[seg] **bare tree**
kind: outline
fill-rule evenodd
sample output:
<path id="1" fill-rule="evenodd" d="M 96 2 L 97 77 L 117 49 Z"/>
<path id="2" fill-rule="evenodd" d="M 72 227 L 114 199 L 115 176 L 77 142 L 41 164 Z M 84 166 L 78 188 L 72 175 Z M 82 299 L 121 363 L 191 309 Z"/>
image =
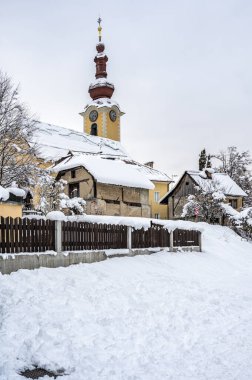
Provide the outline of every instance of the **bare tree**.
<path id="1" fill-rule="evenodd" d="M 16 182 L 20 186 L 29 186 L 33 181 L 37 166 L 37 161 L 35 156 L 36 150 L 36 145 L 34 144 L 32 139 L 35 127 L 35 121 L 31 119 L 25 106 L 20 102 L 19 98 L 18 87 L 15 87 L 8 76 L 0 71 L 0 185 L 8 187 L 12 182 Z"/>
<path id="2" fill-rule="evenodd" d="M 216 170 L 220 172 L 226 173 L 246 192 L 248 196 L 244 200 L 246 206 L 252 206 L 252 176 L 250 168 L 252 161 L 249 151 L 239 152 L 235 146 L 230 146 L 232 147 L 228 147 L 226 151 L 222 151 L 218 154 L 213 156 L 220 161 L 220 165 Z"/>

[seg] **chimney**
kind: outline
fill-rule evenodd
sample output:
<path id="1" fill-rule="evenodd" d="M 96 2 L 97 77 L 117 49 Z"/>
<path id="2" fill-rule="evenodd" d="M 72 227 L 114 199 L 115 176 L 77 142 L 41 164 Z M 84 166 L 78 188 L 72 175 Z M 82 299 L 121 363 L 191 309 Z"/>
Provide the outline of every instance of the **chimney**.
<path id="1" fill-rule="evenodd" d="M 148 162 L 147 161 L 144 165 L 149 167 L 152 168 L 154 167 L 154 162 L 152 161 Z"/>
<path id="2" fill-rule="evenodd" d="M 212 179 L 213 170 L 209 168 L 206 168 L 205 171 L 205 173 L 208 179 Z"/>

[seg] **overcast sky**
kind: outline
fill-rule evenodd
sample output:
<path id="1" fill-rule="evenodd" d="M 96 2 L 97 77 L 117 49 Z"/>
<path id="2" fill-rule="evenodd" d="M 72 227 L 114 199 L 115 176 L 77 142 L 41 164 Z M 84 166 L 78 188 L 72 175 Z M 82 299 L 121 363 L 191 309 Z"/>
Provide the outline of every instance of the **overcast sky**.
<path id="1" fill-rule="evenodd" d="M 252 0 L 182 0 L 130 1 L 108 0 L 104 1 L 66 0 L 0 0 L 0 68 L 9 74 L 16 84 L 20 83 L 21 97 L 32 111 L 42 121 L 82 131 L 82 119 L 79 114 L 90 99 L 88 92 L 89 83 L 94 79 L 95 65 L 93 61 L 97 39 L 97 19 L 100 15 L 103 20 L 103 39 L 108 57 L 108 79 L 114 83 L 116 89 L 113 98 L 118 101 L 125 114 L 122 118 L 122 143 L 135 159 L 142 162 L 153 160 L 158 168 L 165 170 L 169 175 L 178 174 L 187 169 L 197 169 L 198 155 L 204 146 L 210 154 L 232 145 L 237 145 L 239 149 L 252 151 Z"/>

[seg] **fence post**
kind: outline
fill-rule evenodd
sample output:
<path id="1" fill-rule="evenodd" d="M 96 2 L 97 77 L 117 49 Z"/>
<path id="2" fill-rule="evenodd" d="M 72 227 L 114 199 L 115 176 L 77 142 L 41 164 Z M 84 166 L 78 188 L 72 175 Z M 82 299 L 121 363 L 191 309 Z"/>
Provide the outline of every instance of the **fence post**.
<path id="1" fill-rule="evenodd" d="M 130 251 L 132 248 L 132 228 L 131 226 L 127 226 L 127 247 Z"/>
<path id="2" fill-rule="evenodd" d="M 199 251 L 202 252 L 202 232 L 199 231 Z"/>
<path id="3" fill-rule="evenodd" d="M 173 252 L 174 245 L 173 238 L 173 231 L 170 231 L 170 251 Z"/>
<path id="4" fill-rule="evenodd" d="M 62 222 L 60 220 L 56 220 L 55 223 L 55 251 L 58 253 L 62 251 Z"/>

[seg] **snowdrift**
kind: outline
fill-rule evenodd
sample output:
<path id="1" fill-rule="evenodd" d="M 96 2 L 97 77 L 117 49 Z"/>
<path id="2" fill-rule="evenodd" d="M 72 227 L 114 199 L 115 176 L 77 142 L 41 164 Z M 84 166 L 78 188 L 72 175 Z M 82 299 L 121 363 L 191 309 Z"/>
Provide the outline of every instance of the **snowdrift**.
<path id="1" fill-rule="evenodd" d="M 133 258 L 116 258 L 99 263 L 54 269 L 42 269 L 31 271 L 22 270 L 9 276 L 0 276 L 0 308 L 1 330 L 0 363 L 0 379 L 24 379 L 17 372 L 35 365 L 55 371 L 64 368 L 66 375 L 59 378 L 69 380 L 108 379 L 112 380 L 127 379 L 152 380 L 156 379 L 197 380 L 247 380 L 252 378 L 252 245 L 242 240 L 227 227 L 211 226 L 202 223 L 198 225 L 203 231 L 203 253 L 176 253 L 160 252 L 151 256 L 137 256 Z"/>

